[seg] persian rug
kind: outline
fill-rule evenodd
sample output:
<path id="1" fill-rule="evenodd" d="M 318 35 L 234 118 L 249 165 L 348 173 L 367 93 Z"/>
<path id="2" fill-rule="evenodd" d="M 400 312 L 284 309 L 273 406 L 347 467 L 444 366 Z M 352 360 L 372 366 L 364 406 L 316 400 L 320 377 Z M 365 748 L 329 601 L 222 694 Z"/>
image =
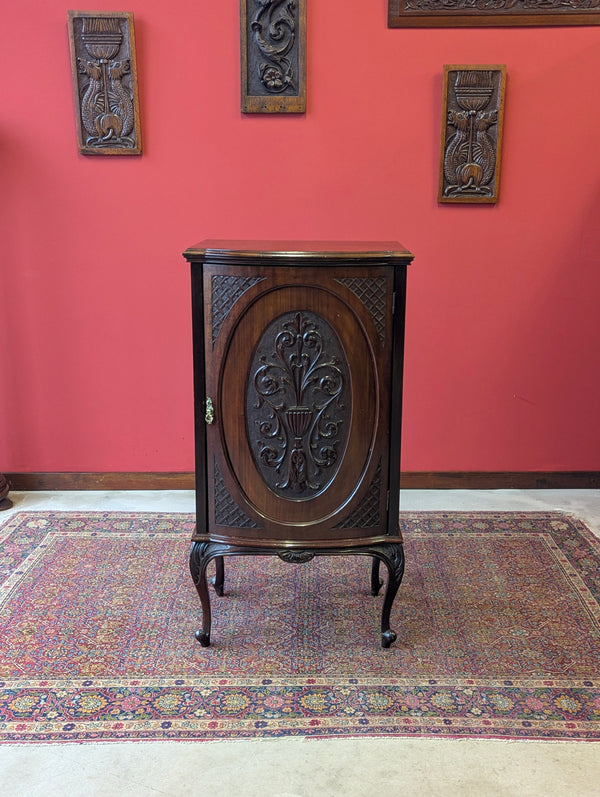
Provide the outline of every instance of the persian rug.
<path id="1" fill-rule="evenodd" d="M 317 557 L 307 564 L 286 564 L 274 556 L 225 558 L 225 597 L 212 596 L 212 646 L 202 649 L 193 636 L 201 621 L 200 604 L 187 565 L 194 519 L 190 514 L 23 512 L 12 516 L 0 529 L 0 742 L 32 742 L 137 740 L 201 740 L 286 736 L 336 737 L 368 735 L 600 740 L 600 542 L 580 521 L 558 513 L 402 513 L 407 565 L 392 612 L 392 623 L 399 640 L 387 651 L 380 646 L 379 622 L 383 597 L 370 596 L 370 560 L 366 557 Z"/>

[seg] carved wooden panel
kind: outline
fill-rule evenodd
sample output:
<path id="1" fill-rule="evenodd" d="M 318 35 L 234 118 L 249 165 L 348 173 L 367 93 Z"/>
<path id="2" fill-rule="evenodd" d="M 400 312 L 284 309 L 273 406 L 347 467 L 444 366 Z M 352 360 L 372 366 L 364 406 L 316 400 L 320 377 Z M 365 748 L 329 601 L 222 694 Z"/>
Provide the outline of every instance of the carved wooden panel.
<path id="1" fill-rule="evenodd" d="M 235 504 L 263 528 L 259 533 L 245 527 L 237 536 L 247 538 L 268 534 L 288 541 L 294 533 L 310 539 L 322 534 L 323 524 L 331 528 L 348 516 L 368 488 L 379 462 L 387 461 L 386 447 L 389 443 L 389 386 L 384 383 L 383 368 L 387 360 L 363 302 L 338 282 L 348 270 L 313 267 L 272 269 L 254 267 L 254 274 L 262 281 L 244 292 L 230 309 L 214 345 L 206 338 L 206 392 L 215 402 L 215 421 L 207 427 L 207 447 Z M 249 269 L 232 266 L 204 275 L 208 301 L 215 276 L 249 277 Z M 346 528 L 338 534 L 346 538 L 360 536 L 360 528 Z M 386 517 L 381 513 L 378 533 L 383 533 Z"/>
<path id="2" fill-rule="evenodd" d="M 351 514 L 351 515 L 339 524 L 337 528 L 365 528 L 376 527 L 381 523 L 382 495 L 382 478 L 381 467 L 379 466 L 370 485 L 367 493 L 361 502 Z"/>
<path id="3" fill-rule="evenodd" d="M 375 325 L 381 343 L 385 346 L 385 320 L 388 282 L 386 277 L 350 277 L 337 280 L 336 281 L 350 289 L 363 303 L 368 310 Z"/>
<path id="4" fill-rule="evenodd" d="M 214 462 L 214 505 L 215 521 L 217 524 L 236 528 L 258 528 L 257 524 L 243 512 L 235 502 L 228 491 L 218 467 Z"/>
<path id="5" fill-rule="evenodd" d="M 243 277 L 228 275 L 214 275 L 211 281 L 212 311 L 212 339 L 214 344 L 218 336 L 222 324 L 231 309 L 237 300 L 251 287 L 262 280 L 262 277 Z"/>
<path id="6" fill-rule="evenodd" d="M 264 331 L 256 349 L 250 371 L 246 394 L 246 417 L 249 442 L 258 471 L 272 491 L 283 498 L 295 500 L 310 499 L 327 487 L 337 473 L 348 436 L 352 407 L 351 403 L 349 367 L 337 335 L 325 319 L 306 311 L 295 311 L 278 317 Z"/>
<path id="7" fill-rule="evenodd" d="M 442 126 L 438 201 L 460 203 L 494 203 L 498 200 L 500 177 L 501 147 L 506 76 L 506 67 L 501 65 L 470 66 L 464 65 L 444 66 Z"/>
<path id="8" fill-rule="evenodd" d="M 388 0 L 388 27 L 472 27 L 485 26 L 492 27 L 515 26 L 547 26 L 596 25 L 600 24 L 600 0 Z"/>
<path id="9" fill-rule="evenodd" d="M 240 0 L 241 50 L 241 108 L 243 112 L 256 113 L 280 113 L 284 112 L 303 113 L 306 109 L 306 67 L 305 62 L 306 40 L 306 0 Z"/>
<path id="10" fill-rule="evenodd" d="M 139 109 L 136 55 L 133 14 L 129 12 L 94 12 L 68 11 L 68 18 L 73 87 L 79 152 L 83 154 L 111 155 L 120 154 L 141 154 L 142 148 Z"/>

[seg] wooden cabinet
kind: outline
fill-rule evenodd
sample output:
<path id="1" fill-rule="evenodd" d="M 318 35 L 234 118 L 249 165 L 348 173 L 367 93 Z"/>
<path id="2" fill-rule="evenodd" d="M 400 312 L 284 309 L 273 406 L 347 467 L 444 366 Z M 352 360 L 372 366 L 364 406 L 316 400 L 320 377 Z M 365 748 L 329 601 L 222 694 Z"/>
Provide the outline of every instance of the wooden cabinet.
<path id="1" fill-rule="evenodd" d="M 372 592 L 379 591 L 378 562 L 384 561 L 389 573 L 382 619 L 382 643 L 387 647 L 396 635 L 389 628 L 389 611 L 402 576 L 404 558 L 398 525 L 400 446 L 406 269 L 413 256 L 396 243 L 298 243 L 223 241 L 203 241 L 183 254 L 191 264 L 196 426 L 196 526 L 190 564 L 203 608 L 204 623 L 197 635 L 203 646 L 210 642 L 210 607 L 205 574 L 208 561 L 217 560 L 216 590 L 223 594 L 223 556 L 275 554 L 291 562 L 305 562 L 317 555 L 361 554 L 373 557 Z"/>

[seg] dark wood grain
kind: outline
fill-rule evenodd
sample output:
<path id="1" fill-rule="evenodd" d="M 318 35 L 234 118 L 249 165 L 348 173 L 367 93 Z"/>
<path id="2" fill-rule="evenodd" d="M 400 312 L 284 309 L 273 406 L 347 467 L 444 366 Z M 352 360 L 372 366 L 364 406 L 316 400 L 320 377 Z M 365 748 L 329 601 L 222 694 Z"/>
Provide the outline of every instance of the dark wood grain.
<path id="1" fill-rule="evenodd" d="M 212 389 L 221 408 L 222 424 L 219 437 L 211 430 L 215 444 L 213 451 L 232 495 L 247 514 L 254 515 L 261 530 L 248 530 L 248 536 L 259 537 L 266 532 L 280 539 L 294 539 L 300 527 L 302 539 L 314 539 L 322 536 L 324 527 L 332 528 L 343 519 L 340 513 L 342 505 L 346 514 L 360 498 L 382 457 L 387 465 L 387 423 L 378 423 L 384 416 L 382 403 L 388 404 L 383 385 L 383 366 L 372 355 L 372 350 L 357 319 L 367 326 L 370 322 L 368 312 L 357 297 L 346 289 L 346 301 L 333 293 L 343 288 L 334 280 L 346 272 L 336 269 L 284 269 L 258 271 L 253 266 L 253 272 L 266 274 L 264 280 L 237 302 L 213 350 L 207 354 L 206 374 L 219 374 L 219 361 L 223 356 L 222 383 L 212 380 Z M 251 378 L 249 355 L 256 350 L 267 319 L 280 317 L 294 312 L 297 307 L 314 316 L 335 321 L 334 327 L 352 370 L 348 410 L 351 416 L 346 448 L 338 452 L 340 459 L 332 486 L 317 491 L 310 500 L 301 501 L 292 491 L 287 498 L 276 492 L 259 473 L 246 430 L 246 385 Z M 333 536 L 348 537 L 354 533 L 346 528 Z"/>
<path id="2" fill-rule="evenodd" d="M 184 256 L 190 263 L 207 258 L 211 263 L 222 262 L 233 264 L 247 265 L 258 261 L 266 268 L 284 264 L 293 265 L 297 262 L 301 264 L 311 260 L 315 263 L 334 265 L 338 262 L 348 266 L 357 265 L 364 265 L 364 261 L 375 261 L 380 263 L 399 264 L 410 261 L 413 255 L 398 241 L 343 241 L 295 240 L 288 241 L 276 240 L 235 240 L 205 239 L 185 250 Z"/>

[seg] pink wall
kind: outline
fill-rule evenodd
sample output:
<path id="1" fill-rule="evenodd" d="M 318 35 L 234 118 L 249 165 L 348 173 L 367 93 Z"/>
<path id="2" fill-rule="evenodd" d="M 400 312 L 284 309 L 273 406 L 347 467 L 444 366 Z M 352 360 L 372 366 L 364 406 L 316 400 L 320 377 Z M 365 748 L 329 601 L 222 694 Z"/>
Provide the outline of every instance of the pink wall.
<path id="1" fill-rule="evenodd" d="M 403 469 L 408 470 L 600 470 L 600 101 L 600 28 L 461 30 L 389 30 L 386 25 L 387 0 L 308 2 L 308 112 L 300 116 L 243 116 L 239 110 L 239 28 L 237 2 L 136 1 L 122 8 L 135 13 L 144 151 L 142 157 L 93 157 L 77 155 L 65 6 L 55 0 L 22 0 L 4 8 L 0 40 L 1 291 L 0 296 L 0 471 L 184 471 L 193 469 L 193 448 L 189 273 L 180 251 L 204 237 L 398 239 L 417 255 L 409 275 Z M 436 201 L 443 64 L 506 63 L 508 71 L 501 194 L 498 206 L 439 206 Z M 92 8 L 114 10 L 115 3 L 98 1 Z"/>

